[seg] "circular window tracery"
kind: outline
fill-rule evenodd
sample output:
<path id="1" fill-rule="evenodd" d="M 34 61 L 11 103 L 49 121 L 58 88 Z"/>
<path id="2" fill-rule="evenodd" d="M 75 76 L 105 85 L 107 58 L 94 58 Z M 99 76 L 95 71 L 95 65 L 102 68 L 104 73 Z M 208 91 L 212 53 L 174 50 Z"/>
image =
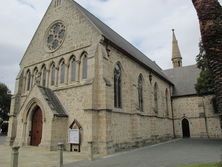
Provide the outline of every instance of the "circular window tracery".
<path id="1" fill-rule="evenodd" d="M 65 36 L 66 27 L 64 26 L 62 22 L 57 22 L 55 23 L 50 27 L 48 32 L 47 35 L 47 46 L 50 51 L 54 51 L 59 48 L 62 44 L 64 40 Z"/>

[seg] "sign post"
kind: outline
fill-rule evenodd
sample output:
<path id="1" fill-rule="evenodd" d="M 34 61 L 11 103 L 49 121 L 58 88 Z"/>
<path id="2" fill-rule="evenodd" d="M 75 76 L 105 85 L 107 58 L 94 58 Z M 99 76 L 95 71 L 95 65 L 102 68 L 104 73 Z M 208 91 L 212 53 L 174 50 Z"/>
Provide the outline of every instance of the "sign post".
<path id="1" fill-rule="evenodd" d="M 73 145 L 77 145 L 78 147 L 78 152 L 80 152 L 80 130 L 78 129 L 69 129 L 69 139 L 68 137 L 69 141 L 68 141 L 70 144 L 70 150 L 72 153 L 72 147 Z"/>

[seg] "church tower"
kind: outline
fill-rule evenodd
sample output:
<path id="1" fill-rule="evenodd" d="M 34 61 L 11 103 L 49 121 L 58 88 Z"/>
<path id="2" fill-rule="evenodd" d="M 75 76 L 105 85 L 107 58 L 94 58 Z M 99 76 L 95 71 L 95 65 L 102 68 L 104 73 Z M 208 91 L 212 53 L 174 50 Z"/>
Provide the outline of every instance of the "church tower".
<path id="1" fill-rule="evenodd" d="M 182 59 L 179 47 L 175 34 L 174 29 L 172 29 L 173 34 L 172 47 L 172 58 L 173 68 L 182 67 Z"/>

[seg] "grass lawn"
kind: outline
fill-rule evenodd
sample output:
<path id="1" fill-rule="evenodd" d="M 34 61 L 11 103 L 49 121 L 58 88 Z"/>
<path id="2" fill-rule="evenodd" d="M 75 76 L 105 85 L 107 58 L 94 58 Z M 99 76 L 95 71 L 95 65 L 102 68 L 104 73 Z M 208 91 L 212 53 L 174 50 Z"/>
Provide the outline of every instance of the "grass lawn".
<path id="1" fill-rule="evenodd" d="M 222 167 L 221 163 L 220 165 L 218 164 L 214 164 L 216 163 L 212 164 L 199 164 L 193 165 L 181 166 L 184 167 Z"/>

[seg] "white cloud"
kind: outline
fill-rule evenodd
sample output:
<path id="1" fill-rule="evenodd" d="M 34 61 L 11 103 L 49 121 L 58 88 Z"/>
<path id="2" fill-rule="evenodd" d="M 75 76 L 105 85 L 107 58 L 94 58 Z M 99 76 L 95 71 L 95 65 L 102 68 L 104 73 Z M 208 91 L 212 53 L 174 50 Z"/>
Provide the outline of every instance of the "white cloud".
<path id="1" fill-rule="evenodd" d="M 154 1 L 142 0 L 137 1 L 133 0 L 75 0 L 78 2 L 89 10 L 125 38 L 146 54 L 150 58 L 158 63 L 163 68 L 171 68 L 171 30 L 173 27 L 176 31 L 177 38 L 181 49 L 184 65 L 187 65 L 195 63 L 195 57 L 198 52 L 198 43 L 200 38 L 198 20 L 194 9 L 191 0 L 158 0 Z M 1 23 L 0 32 L 0 70 L 2 71 L 0 74 L 0 82 L 6 83 L 10 89 L 14 89 L 14 82 L 19 69 L 18 65 L 33 35 L 51 0 L 10 0 L 6 1 L 2 1 L 0 8 L 0 19 Z"/>

